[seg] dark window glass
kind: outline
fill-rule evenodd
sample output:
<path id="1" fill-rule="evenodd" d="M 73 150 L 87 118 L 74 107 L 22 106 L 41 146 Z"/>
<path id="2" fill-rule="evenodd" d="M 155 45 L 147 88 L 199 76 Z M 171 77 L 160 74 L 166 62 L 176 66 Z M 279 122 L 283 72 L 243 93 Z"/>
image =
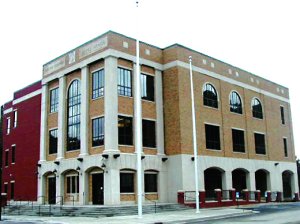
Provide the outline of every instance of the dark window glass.
<path id="1" fill-rule="evenodd" d="M 144 178 L 144 188 L 146 193 L 155 192 L 157 192 L 157 174 L 153 173 L 145 173 Z"/>
<path id="2" fill-rule="evenodd" d="M 15 156 L 16 152 L 16 146 L 12 146 L 12 163 L 15 163 L 16 154 Z"/>
<path id="3" fill-rule="evenodd" d="M 142 122 L 143 141 L 143 146 L 146 147 L 151 147 L 155 148 L 156 146 L 156 142 L 155 123 L 154 121 L 144 120 Z"/>
<path id="4" fill-rule="evenodd" d="M 207 149 L 211 149 L 220 150 L 220 137 L 219 128 L 220 127 L 216 126 L 205 124 L 206 143 L 206 147 Z"/>
<path id="5" fill-rule="evenodd" d="M 120 193 L 134 193 L 134 173 L 122 173 L 121 171 L 120 176 Z"/>
<path id="6" fill-rule="evenodd" d="M 104 69 L 97 71 L 92 74 L 93 81 L 92 84 L 92 98 L 94 99 L 100 97 L 104 95 Z"/>
<path id="7" fill-rule="evenodd" d="M 104 119 L 102 116 L 101 118 L 97 118 L 92 120 L 92 146 L 99 146 L 104 144 Z"/>
<path id="8" fill-rule="evenodd" d="M 255 97 L 252 101 L 252 111 L 253 117 L 261 119 L 263 119 L 263 114 L 261 102 L 256 98 Z"/>
<path id="9" fill-rule="evenodd" d="M 254 134 L 255 138 L 255 146 L 256 154 L 266 154 L 265 143 L 265 136 L 264 134 L 260 134 L 256 133 Z"/>
<path id="10" fill-rule="evenodd" d="M 4 191 L 7 195 L 8 191 L 8 184 L 4 184 Z"/>
<path id="11" fill-rule="evenodd" d="M 53 154 L 57 153 L 58 142 L 57 133 L 58 135 L 58 130 L 56 129 L 49 131 L 49 154 Z"/>
<path id="12" fill-rule="evenodd" d="M 8 166 L 9 162 L 9 151 L 5 151 L 5 166 Z"/>
<path id="13" fill-rule="evenodd" d="M 10 122 L 10 118 L 11 117 L 7 118 L 7 134 L 10 134 L 10 130 L 11 126 Z"/>
<path id="14" fill-rule="evenodd" d="M 215 108 L 218 108 L 218 98 L 217 93 L 214 87 L 210 84 L 205 84 L 203 92 L 203 101 L 204 105 Z"/>
<path id="15" fill-rule="evenodd" d="M 235 113 L 242 114 L 242 102 L 240 97 L 238 93 L 236 92 L 232 92 L 230 95 L 230 111 Z"/>
<path id="16" fill-rule="evenodd" d="M 79 176 L 67 176 L 67 192 L 68 194 L 79 193 Z"/>
<path id="17" fill-rule="evenodd" d="M 285 118 L 284 111 L 284 107 L 281 106 L 280 108 L 281 116 L 281 123 L 284 124 L 285 124 Z"/>
<path id="18" fill-rule="evenodd" d="M 284 149 L 284 153 L 285 157 L 288 157 L 288 153 L 287 144 L 287 139 L 285 138 L 283 138 Z"/>
<path id="19" fill-rule="evenodd" d="M 76 81 L 73 81 L 69 88 L 68 93 L 68 117 L 67 121 L 68 125 L 67 134 L 67 151 L 70 151 L 80 149 L 80 116 L 81 98 L 80 81 L 78 80 L 74 80 Z"/>
<path id="20" fill-rule="evenodd" d="M 119 116 L 118 119 L 118 130 L 119 136 L 118 134 L 119 140 L 119 144 L 124 145 L 132 145 L 133 143 L 132 122 L 132 118 L 130 117 Z"/>
<path id="21" fill-rule="evenodd" d="M 52 89 L 50 92 L 50 113 L 57 112 L 58 110 L 58 103 L 59 105 L 58 97 L 59 93 L 58 92 L 58 88 L 54 88 L 56 89 Z"/>
<path id="22" fill-rule="evenodd" d="M 232 129 L 232 135 L 233 151 L 236 152 L 245 152 L 245 148 L 244 135 L 244 131 L 240 130 Z"/>
<path id="23" fill-rule="evenodd" d="M 131 97 L 132 95 L 132 88 L 131 75 L 131 71 L 123 68 L 118 68 L 118 94 L 122 96 L 127 96 Z"/>
<path id="24" fill-rule="evenodd" d="M 149 75 L 141 74 L 141 95 L 142 99 L 148 100 L 150 101 L 154 101 L 154 77 Z"/>
<path id="25" fill-rule="evenodd" d="M 11 199 L 14 199 L 15 187 L 15 183 L 13 182 L 11 182 Z"/>

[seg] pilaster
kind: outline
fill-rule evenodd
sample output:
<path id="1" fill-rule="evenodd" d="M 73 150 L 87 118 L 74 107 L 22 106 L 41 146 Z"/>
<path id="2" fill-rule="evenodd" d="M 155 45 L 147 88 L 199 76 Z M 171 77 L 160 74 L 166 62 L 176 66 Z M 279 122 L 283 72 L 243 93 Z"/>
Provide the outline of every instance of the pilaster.
<path id="1" fill-rule="evenodd" d="M 86 66 L 81 69 L 81 119 L 80 127 L 81 133 L 80 152 L 80 156 L 84 156 L 88 155 L 88 118 L 89 98 L 89 71 L 87 66 Z"/>
<path id="2" fill-rule="evenodd" d="M 46 84 L 45 83 L 42 87 L 41 113 L 41 117 L 40 142 L 40 161 L 45 161 L 46 159 L 46 153 L 47 145 L 46 147 L 47 131 L 47 124 L 48 106 L 48 85 Z"/>
<path id="3" fill-rule="evenodd" d="M 66 130 L 66 105 L 66 78 L 67 77 L 63 76 L 59 78 L 59 100 L 58 119 L 58 145 L 57 160 L 65 158 L 64 157 L 65 148 Z"/>

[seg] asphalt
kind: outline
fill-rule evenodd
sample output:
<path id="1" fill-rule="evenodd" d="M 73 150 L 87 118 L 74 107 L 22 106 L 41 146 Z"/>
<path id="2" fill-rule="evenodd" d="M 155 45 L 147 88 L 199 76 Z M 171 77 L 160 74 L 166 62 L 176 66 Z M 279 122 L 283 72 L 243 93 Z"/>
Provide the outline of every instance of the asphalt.
<path id="1" fill-rule="evenodd" d="M 253 214 L 252 210 L 240 208 L 230 208 L 222 208 L 200 209 L 200 213 L 196 213 L 196 209 L 192 209 L 180 211 L 167 212 L 152 214 L 144 214 L 141 219 L 136 215 L 125 216 L 105 217 L 94 218 L 82 217 L 50 217 L 28 216 L 3 216 L 4 223 L 10 224 L 11 223 L 40 223 L 63 224 L 91 224 L 95 223 L 116 224 L 147 224 L 174 223 L 179 224 L 197 220 L 197 221 L 201 221 L 221 219 L 231 217 L 235 217 L 240 216 L 249 215 Z"/>

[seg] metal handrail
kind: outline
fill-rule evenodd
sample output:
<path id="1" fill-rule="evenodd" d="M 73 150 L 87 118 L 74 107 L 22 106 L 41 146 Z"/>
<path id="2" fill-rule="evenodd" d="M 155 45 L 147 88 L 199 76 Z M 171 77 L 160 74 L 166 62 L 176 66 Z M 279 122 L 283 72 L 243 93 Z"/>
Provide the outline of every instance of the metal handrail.
<path id="1" fill-rule="evenodd" d="M 68 195 L 65 197 L 72 198 L 73 207 L 75 204 L 75 196 L 73 195 Z"/>
<path id="2" fill-rule="evenodd" d="M 155 207 L 155 214 L 157 211 L 157 202 L 153 200 L 147 198 L 146 194 L 145 197 L 145 199 L 149 201 L 154 203 Z"/>
<path id="3" fill-rule="evenodd" d="M 63 200 L 63 196 L 56 196 L 55 198 L 55 202 L 57 198 L 61 198 L 61 200 L 55 203 L 55 205 L 60 204 L 60 208 L 59 206 L 60 210 L 62 210 Z M 52 209 L 52 205 L 54 204 L 49 204 L 49 213 L 51 213 Z"/>
<path id="4" fill-rule="evenodd" d="M 38 196 L 37 198 L 37 202 L 39 198 L 42 198 L 42 204 L 45 205 L 45 196 L 43 194 L 42 196 Z"/>

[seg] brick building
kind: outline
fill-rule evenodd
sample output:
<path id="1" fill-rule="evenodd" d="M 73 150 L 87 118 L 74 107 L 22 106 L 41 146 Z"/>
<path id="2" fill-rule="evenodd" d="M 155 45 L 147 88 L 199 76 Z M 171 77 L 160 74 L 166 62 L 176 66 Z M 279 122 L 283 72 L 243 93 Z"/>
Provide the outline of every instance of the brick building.
<path id="1" fill-rule="evenodd" d="M 194 190 L 194 182 L 191 109 L 188 56 L 193 56 L 194 88 L 198 139 L 199 181 L 200 188 L 208 192 L 218 188 L 225 190 L 235 188 L 238 192 L 244 189 L 283 192 L 282 197 L 292 198 L 294 193 L 298 193 L 297 178 L 289 98 L 289 92 L 287 88 L 215 59 L 180 45 L 176 44 L 163 49 L 144 43 L 140 43 L 142 96 L 143 156 L 142 162 L 145 204 L 149 200 L 156 200 L 160 202 L 176 202 L 178 190 Z M 63 197 L 65 203 L 114 205 L 136 203 L 136 156 L 134 144 L 134 126 L 133 95 L 135 66 L 135 40 L 117 33 L 110 31 L 43 65 L 40 152 L 38 186 L 38 195 L 48 203 L 55 203 Z"/>
<path id="2" fill-rule="evenodd" d="M 13 100 L 4 105 L 3 128 L 3 153 L 2 168 L 3 172 L 2 187 L 2 192 L 7 194 L 8 200 L 16 200 L 20 201 L 29 200 L 37 200 L 37 164 L 39 160 L 40 138 L 40 125 L 41 103 L 41 80 L 13 93 L 14 95 Z"/>

